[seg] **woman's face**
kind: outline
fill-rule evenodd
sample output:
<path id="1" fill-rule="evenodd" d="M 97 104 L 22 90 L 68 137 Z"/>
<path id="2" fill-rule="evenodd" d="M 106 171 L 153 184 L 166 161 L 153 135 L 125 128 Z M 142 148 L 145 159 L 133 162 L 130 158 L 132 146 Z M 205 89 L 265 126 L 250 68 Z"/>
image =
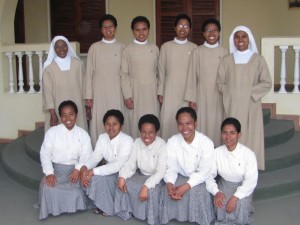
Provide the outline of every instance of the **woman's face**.
<path id="1" fill-rule="evenodd" d="M 213 45 L 217 43 L 219 39 L 220 35 L 220 32 L 218 26 L 215 24 L 212 23 L 208 24 L 205 28 L 205 32 L 204 30 L 203 35 L 205 39 L 208 44 Z"/>
<path id="2" fill-rule="evenodd" d="M 157 133 L 156 128 L 155 130 L 155 125 L 151 123 L 145 123 L 143 124 L 142 124 L 140 132 L 141 138 L 145 145 L 147 146 L 151 144 L 155 141 Z"/>
<path id="3" fill-rule="evenodd" d="M 236 47 L 239 51 L 244 51 L 248 49 L 249 42 L 249 38 L 247 33 L 243 31 L 237 31 L 234 35 L 234 43 Z"/>
<path id="4" fill-rule="evenodd" d="M 59 40 L 55 42 L 55 44 L 54 48 L 56 53 L 58 57 L 63 58 L 65 58 L 68 52 L 68 46 L 66 42 L 62 40 Z"/>
<path id="5" fill-rule="evenodd" d="M 104 124 L 104 127 L 106 132 L 109 136 L 110 139 L 112 139 L 114 138 L 120 133 L 122 126 L 119 121 L 115 116 L 109 116 L 106 120 Z"/>
<path id="6" fill-rule="evenodd" d="M 221 136 L 224 143 L 229 151 L 233 151 L 235 149 L 238 142 L 238 140 L 241 134 L 237 132 L 236 128 L 231 124 L 227 124 L 229 125 L 225 125 L 222 129 Z"/>
<path id="7" fill-rule="evenodd" d="M 179 114 L 177 122 L 177 128 L 179 132 L 183 137 L 187 143 L 191 143 L 193 140 L 195 136 L 196 122 L 190 114 L 186 112 Z"/>
<path id="8" fill-rule="evenodd" d="M 101 31 L 101 32 L 103 35 L 104 39 L 109 40 L 109 41 L 114 39 L 115 37 L 116 27 L 115 27 L 113 22 L 110 20 L 104 20 L 102 24 Z"/>
<path id="9" fill-rule="evenodd" d="M 188 20 L 186 19 L 180 19 L 177 24 L 175 28 L 176 36 L 177 39 L 182 41 L 186 39 L 188 37 L 190 30 L 190 25 Z"/>
<path id="10" fill-rule="evenodd" d="M 69 130 L 73 129 L 74 125 L 75 127 L 77 115 L 73 107 L 71 106 L 66 106 L 62 108 L 60 114 L 61 120 L 64 126 Z"/>
<path id="11" fill-rule="evenodd" d="M 146 23 L 144 22 L 137 22 L 134 26 L 133 32 L 135 39 L 139 41 L 139 42 L 143 42 L 148 39 L 149 33 L 149 29 Z"/>

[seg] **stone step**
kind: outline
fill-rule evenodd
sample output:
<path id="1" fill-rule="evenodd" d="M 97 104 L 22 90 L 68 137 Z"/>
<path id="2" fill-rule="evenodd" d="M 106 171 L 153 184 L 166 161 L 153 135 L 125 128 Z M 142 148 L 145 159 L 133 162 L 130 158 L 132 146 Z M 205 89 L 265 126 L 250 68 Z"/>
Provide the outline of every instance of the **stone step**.
<path id="1" fill-rule="evenodd" d="M 259 178 L 258 183 L 254 196 L 254 200 L 258 201 L 270 198 L 281 196 L 298 192 L 300 192 L 300 164 L 298 164 L 287 168 L 271 172 L 263 173 L 259 174 Z"/>
<path id="2" fill-rule="evenodd" d="M 43 176 L 41 167 L 38 163 L 28 156 L 25 150 L 25 137 L 21 137 L 5 146 L 2 153 L 3 167 L 8 176 L 20 184 L 34 190 L 38 190 L 40 182 Z"/>
<path id="3" fill-rule="evenodd" d="M 271 119 L 269 123 L 264 126 L 265 146 L 265 148 L 268 148 L 282 144 L 288 141 L 293 137 L 295 130 L 294 122 L 291 120 L 279 120 Z"/>
<path id="4" fill-rule="evenodd" d="M 263 109 L 263 119 L 264 125 L 268 124 L 270 122 L 271 118 L 271 110 L 269 109 Z"/>
<path id="5" fill-rule="evenodd" d="M 25 138 L 25 148 L 28 155 L 37 162 L 40 163 L 40 150 L 44 137 L 44 128 L 38 128 Z"/>
<path id="6" fill-rule="evenodd" d="M 263 172 L 269 172 L 281 169 L 295 165 L 300 164 L 300 132 L 295 132 L 294 136 L 288 141 L 280 145 L 274 146 L 266 149 L 265 155 L 266 163 L 266 170 Z"/>

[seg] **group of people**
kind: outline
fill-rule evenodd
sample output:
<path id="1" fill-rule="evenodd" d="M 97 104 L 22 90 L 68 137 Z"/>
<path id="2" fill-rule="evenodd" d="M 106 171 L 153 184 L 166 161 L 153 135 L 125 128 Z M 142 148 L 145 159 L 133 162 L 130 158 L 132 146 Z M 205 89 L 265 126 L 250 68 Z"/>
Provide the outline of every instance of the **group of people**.
<path id="1" fill-rule="evenodd" d="M 219 44 L 221 25 L 216 19 L 207 19 L 201 27 L 206 42 L 200 46 L 188 41 L 188 36 L 193 23 L 187 14 L 180 14 L 176 17 L 174 25 L 176 37 L 172 40 L 163 44 L 160 49 L 147 40 L 151 28 L 147 17 L 139 16 L 132 20 L 131 27 L 135 40 L 126 46 L 116 41 L 115 36 L 117 21 L 114 16 L 107 14 L 100 19 L 99 24 L 103 39 L 89 47 L 86 72 L 65 36 L 56 36 L 51 43 L 47 60 L 44 64 L 43 79 L 45 122 L 45 136 L 40 155 L 44 175 L 40 188 L 40 219 L 45 219 L 49 214 L 56 215 L 94 208 L 94 212 L 107 216 L 117 215 L 127 221 L 132 217 L 147 221 L 148 224 L 166 224 L 173 219 L 194 222 L 202 225 L 219 224 L 247 224 L 251 223 L 252 203 L 252 195 L 257 182 L 258 169 L 264 169 L 264 144 L 261 99 L 271 88 L 271 80 L 266 61 L 258 53 L 253 35 L 247 27 L 239 26 L 234 29 L 230 37 L 230 52 Z"/>

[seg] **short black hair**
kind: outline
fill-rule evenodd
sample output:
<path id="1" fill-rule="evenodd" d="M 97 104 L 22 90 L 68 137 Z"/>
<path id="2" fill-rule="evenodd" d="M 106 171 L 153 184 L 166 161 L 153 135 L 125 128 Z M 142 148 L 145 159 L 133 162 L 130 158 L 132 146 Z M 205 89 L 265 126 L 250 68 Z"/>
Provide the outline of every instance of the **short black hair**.
<path id="1" fill-rule="evenodd" d="M 192 26 L 191 18 L 186 14 L 185 13 L 181 13 L 176 16 L 174 26 L 176 27 L 178 24 L 179 20 L 184 19 L 188 20 L 190 29 Z"/>
<path id="2" fill-rule="evenodd" d="M 122 126 L 124 123 L 124 117 L 121 111 L 120 110 L 112 109 L 110 110 L 108 110 L 103 117 L 103 124 L 105 124 L 105 123 L 108 118 L 108 117 L 112 116 L 118 119 L 119 122 Z"/>
<path id="3" fill-rule="evenodd" d="M 59 114 L 61 117 L 62 109 L 69 106 L 72 107 L 75 113 L 78 114 L 78 110 L 77 106 L 74 102 L 70 100 L 66 100 L 66 101 L 61 102 L 58 108 Z"/>
<path id="4" fill-rule="evenodd" d="M 209 24 L 214 24 L 218 27 L 219 31 L 221 31 L 221 27 L 220 23 L 217 19 L 213 18 L 208 18 L 210 19 L 205 20 L 202 25 L 201 30 L 202 28 L 202 32 L 205 32 L 206 26 Z"/>
<path id="5" fill-rule="evenodd" d="M 175 116 L 177 122 L 178 122 L 178 118 L 180 114 L 185 113 L 189 113 L 194 120 L 197 121 L 197 116 L 196 112 L 193 108 L 189 107 L 183 107 L 179 109 L 176 114 L 176 118 Z"/>
<path id="6" fill-rule="evenodd" d="M 158 118 L 154 115 L 152 114 L 147 114 L 143 115 L 139 120 L 138 125 L 138 127 L 141 132 L 141 128 L 143 124 L 148 123 L 153 124 L 155 127 L 156 132 L 159 131 L 160 127 L 160 123 Z"/>
<path id="7" fill-rule="evenodd" d="M 108 20 L 112 21 L 112 22 L 116 28 L 117 26 L 117 20 L 113 15 L 109 14 L 106 14 L 102 16 L 99 20 L 99 27 L 102 28 L 103 24 L 104 21 Z"/>
<path id="8" fill-rule="evenodd" d="M 145 22 L 147 25 L 149 30 L 150 28 L 150 23 L 148 19 L 144 16 L 138 16 L 134 18 L 131 23 L 131 29 L 134 30 L 134 27 L 136 23 L 141 22 Z"/>
<path id="9" fill-rule="evenodd" d="M 222 123 L 221 127 L 221 131 L 223 130 L 224 126 L 229 125 L 233 125 L 238 133 L 242 132 L 241 131 L 241 125 L 239 121 L 236 118 L 230 117 L 226 118 Z"/>

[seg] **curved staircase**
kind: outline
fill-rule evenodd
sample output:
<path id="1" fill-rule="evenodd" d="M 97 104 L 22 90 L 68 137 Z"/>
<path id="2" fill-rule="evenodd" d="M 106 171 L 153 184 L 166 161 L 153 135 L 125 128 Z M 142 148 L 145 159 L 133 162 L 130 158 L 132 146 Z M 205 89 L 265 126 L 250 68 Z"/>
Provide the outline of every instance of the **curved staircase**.
<path id="1" fill-rule="evenodd" d="M 295 130 L 295 126 L 293 120 L 285 120 L 271 119 L 271 114 L 270 110 L 263 110 L 265 135 L 265 142 L 266 150 L 265 154 L 266 162 L 266 171 L 260 172 L 258 184 L 254 196 L 255 201 L 291 194 L 296 192 L 300 193 L 300 132 Z M 3 166 L 5 171 L 9 177 L 22 185 L 34 190 L 38 191 L 39 183 L 43 176 L 40 164 L 39 153 L 41 144 L 43 140 L 44 132 L 43 128 L 39 128 L 27 136 L 19 138 L 7 145 L 6 146 L 2 153 Z"/>

